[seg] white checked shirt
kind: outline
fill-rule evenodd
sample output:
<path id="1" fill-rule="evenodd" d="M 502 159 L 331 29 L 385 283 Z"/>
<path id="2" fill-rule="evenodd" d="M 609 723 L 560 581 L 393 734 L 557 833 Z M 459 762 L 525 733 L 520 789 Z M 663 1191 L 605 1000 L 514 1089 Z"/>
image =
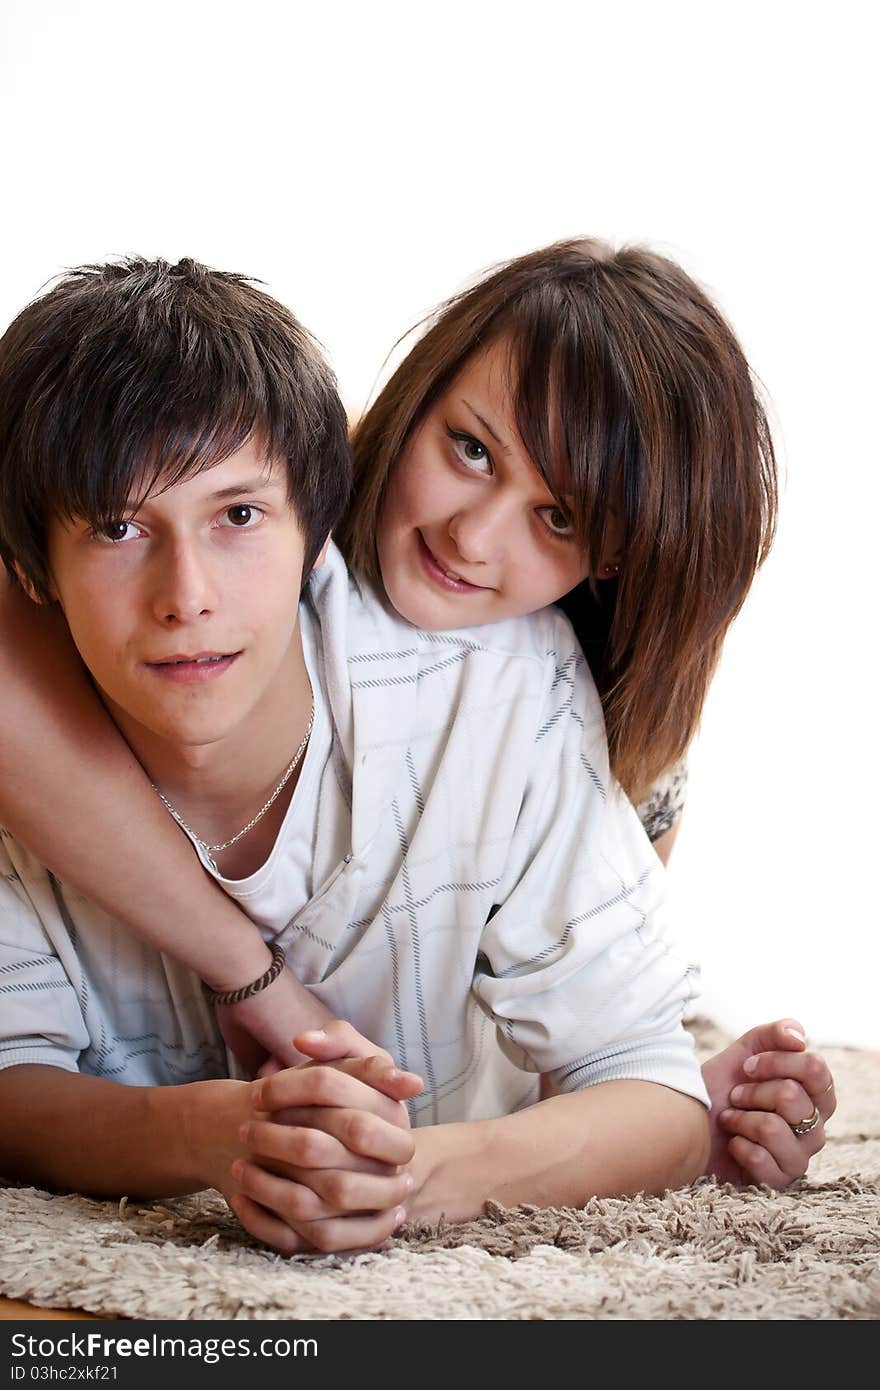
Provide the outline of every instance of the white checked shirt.
<path id="1" fill-rule="evenodd" d="M 412 1104 L 415 1124 L 481 1118 L 509 1112 L 537 1099 L 537 1074 L 550 1073 L 563 1091 L 611 1079 L 653 1080 L 708 1102 L 681 1014 L 695 993 L 696 971 L 678 959 L 663 932 L 663 871 L 632 808 L 610 780 L 600 703 L 568 622 L 556 611 L 478 629 L 429 634 L 412 628 L 352 581 L 332 547 L 327 563 L 312 576 L 302 612 L 306 650 L 330 736 L 306 802 L 296 792 L 268 863 L 248 880 L 222 884 L 248 911 L 268 939 L 280 941 L 295 972 L 327 1005 L 425 1079 L 426 1091 Z M 121 924 L 60 883 L 4 833 L 0 859 L 0 1066 L 36 1061 L 134 1084 L 167 1084 L 229 1074 L 231 1065 L 194 975 L 137 941 Z M 306 901 L 301 860 L 303 842 L 312 844 L 311 897 Z"/>

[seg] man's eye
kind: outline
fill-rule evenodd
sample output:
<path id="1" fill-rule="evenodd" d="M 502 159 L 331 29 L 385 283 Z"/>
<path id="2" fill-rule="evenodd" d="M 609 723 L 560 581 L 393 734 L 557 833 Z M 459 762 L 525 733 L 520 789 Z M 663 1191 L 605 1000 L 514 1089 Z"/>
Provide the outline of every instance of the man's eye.
<path id="1" fill-rule="evenodd" d="M 237 504 L 225 510 L 225 524 L 241 529 L 251 527 L 262 518 L 263 512 L 259 509 L 246 504 Z"/>
<path id="2" fill-rule="evenodd" d="M 133 522 L 120 520 L 106 523 L 95 529 L 92 533 L 95 539 L 105 542 L 116 543 L 136 538 L 139 534 L 138 529 Z"/>
<path id="3" fill-rule="evenodd" d="M 564 538 L 574 536 L 574 526 L 568 513 L 562 508 L 558 506 L 550 506 L 539 509 L 544 522 L 552 534 Z"/>
<path id="4" fill-rule="evenodd" d="M 454 451 L 458 459 L 468 467 L 483 474 L 492 472 L 490 455 L 484 445 L 477 439 L 472 436 L 454 431 L 449 431 Z"/>

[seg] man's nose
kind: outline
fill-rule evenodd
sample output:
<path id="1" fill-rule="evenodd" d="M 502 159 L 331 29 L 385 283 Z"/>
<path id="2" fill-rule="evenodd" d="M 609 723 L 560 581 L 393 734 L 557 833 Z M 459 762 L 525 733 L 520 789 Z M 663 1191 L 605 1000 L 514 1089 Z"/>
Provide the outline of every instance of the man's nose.
<path id="1" fill-rule="evenodd" d="M 217 601 L 217 592 L 209 556 L 205 555 L 197 542 L 189 540 L 175 540 L 162 549 L 156 556 L 156 578 L 153 599 L 153 608 L 156 618 L 165 625 L 190 623 L 214 611 Z"/>

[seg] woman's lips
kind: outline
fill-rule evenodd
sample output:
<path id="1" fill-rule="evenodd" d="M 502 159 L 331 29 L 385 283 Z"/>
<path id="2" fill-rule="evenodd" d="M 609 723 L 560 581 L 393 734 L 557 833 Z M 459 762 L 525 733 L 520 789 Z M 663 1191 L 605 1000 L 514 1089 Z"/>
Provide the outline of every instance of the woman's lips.
<path id="1" fill-rule="evenodd" d="M 170 658 L 162 662 L 146 663 L 149 669 L 164 680 L 176 683 L 205 683 L 218 678 L 237 660 L 240 652 L 229 654 L 203 654 L 190 658 Z"/>
<path id="2" fill-rule="evenodd" d="M 465 594 L 485 591 L 486 587 L 473 584 L 459 577 L 453 577 L 441 564 L 427 545 L 421 532 L 417 531 L 419 556 L 423 568 L 431 580 L 442 588 L 449 592 Z"/>

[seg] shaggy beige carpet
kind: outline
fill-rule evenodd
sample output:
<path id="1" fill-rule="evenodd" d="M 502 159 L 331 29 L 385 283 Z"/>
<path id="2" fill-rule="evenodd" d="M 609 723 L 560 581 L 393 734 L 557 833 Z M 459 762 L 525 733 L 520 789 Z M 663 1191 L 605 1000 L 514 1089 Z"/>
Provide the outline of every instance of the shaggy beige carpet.
<path id="1" fill-rule="evenodd" d="M 841 1049 L 825 1049 L 836 1077 L 839 1103 L 823 1153 L 814 1161 L 808 1179 L 783 1193 L 706 1184 L 658 1197 L 592 1200 L 583 1210 L 490 1207 L 480 1220 L 439 1230 L 406 1228 L 387 1251 L 354 1257 L 278 1257 L 258 1246 L 239 1227 L 217 1195 L 145 1204 L 101 1202 L 21 1188 L 0 1189 L 0 1294 L 50 1307 L 85 1309 L 101 1315 L 146 1319 L 868 1319 L 880 1317 L 880 1055 Z M 713 1050 L 720 1037 L 705 1025 L 697 1031 L 701 1050 Z"/>

